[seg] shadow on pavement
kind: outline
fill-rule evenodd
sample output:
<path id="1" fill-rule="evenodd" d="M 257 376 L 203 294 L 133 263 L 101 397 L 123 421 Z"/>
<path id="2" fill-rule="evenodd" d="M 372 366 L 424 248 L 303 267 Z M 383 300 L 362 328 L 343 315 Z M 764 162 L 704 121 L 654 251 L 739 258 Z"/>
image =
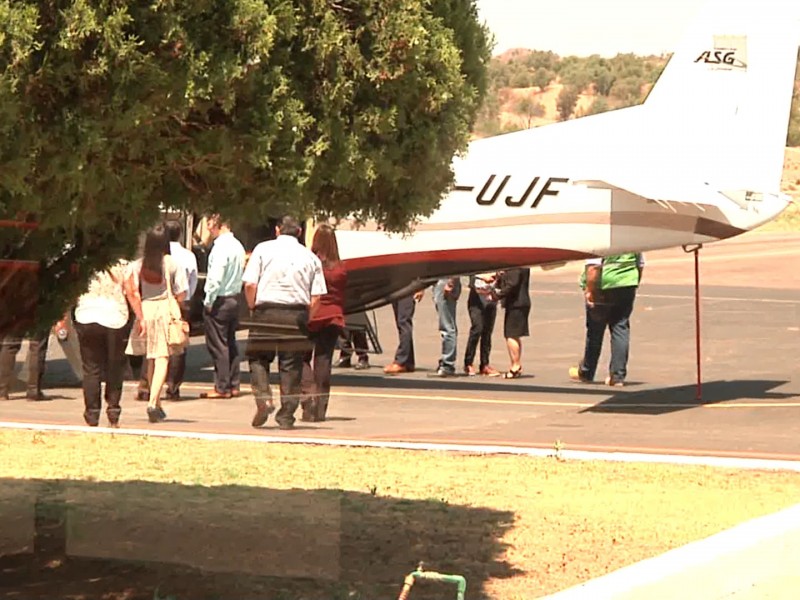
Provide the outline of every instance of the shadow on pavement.
<path id="1" fill-rule="evenodd" d="M 687 385 L 635 392 L 621 392 L 594 406 L 580 411 L 582 413 L 604 413 L 650 415 L 656 416 L 723 402 L 743 399 L 760 400 L 782 400 L 798 397 L 794 394 L 769 391 L 788 383 L 788 381 L 760 380 L 751 380 L 747 381 L 715 381 L 702 383 L 702 400 L 696 400 L 696 385 Z"/>
<path id="2" fill-rule="evenodd" d="M 501 559 L 506 549 L 501 540 L 514 521 L 512 512 L 455 505 L 439 500 L 410 500 L 338 490 L 280 490 L 232 485 L 212 487 L 138 481 L 106 482 L 0 479 L 0 519 L 4 526 L 0 542 L 0 598 L 35 600 L 62 598 L 151 600 L 155 597 L 185 600 L 219 598 L 303 598 L 308 600 L 397 597 L 405 575 L 423 559 L 431 569 L 466 576 L 470 597 L 482 597 L 487 579 L 510 577 L 520 572 Z M 428 583 L 414 587 L 414 600 L 431 600 L 456 595 L 452 585 Z"/>
<path id="3" fill-rule="evenodd" d="M 339 374 L 334 370 L 333 386 L 340 385 L 355 388 L 381 388 L 394 390 L 457 391 L 537 393 L 580 395 L 590 395 L 608 397 L 613 389 L 606 386 L 589 386 L 570 383 L 564 386 L 534 385 L 535 377 L 524 375 L 518 379 L 508 380 L 497 378 L 456 376 L 451 378 L 436 378 L 430 377 L 420 378 L 416 375 L 388 376 L 382 375 L 355 375 Z"/>

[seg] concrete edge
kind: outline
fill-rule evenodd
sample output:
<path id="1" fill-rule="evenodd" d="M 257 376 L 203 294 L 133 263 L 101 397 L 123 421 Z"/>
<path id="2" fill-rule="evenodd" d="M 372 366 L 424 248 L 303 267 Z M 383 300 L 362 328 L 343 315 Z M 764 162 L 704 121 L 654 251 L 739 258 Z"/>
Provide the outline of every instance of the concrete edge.
<path id="1" fill-rule="evenodd" d="M 0 421 L 0 429 L 65 432 L 78 432 L 96 434 L 131 435 L 185 439 L 200 439 L 210 441 L 231 441 L 259 443 L 306 444 L 330 446 L 457 452 L 477 454 L 506 454 L 566 460 L 652 463 L 701 466 L 736 469 L 775 470 L 800 472 L 800 461 L 708 456 L 561 450 L 514 446 L 408 442 L 385 440 L 369 440 L 338 438 L 297 437 L 291 433 L 281 437 L 275 436 L 251 434 L 227 434 L 204 432 L 179 431 L 157 428 L 148 429 L 93 427 L 74 425 L 50 424 Z"/>
<path id="2" fill-rule="evenodd" d="M 769 542 L 787 535 L 800 535 L 800 503 L 769 515 L 755 518 L 711 536 L 668 551 L 662 554 L 627 566 L 597 578 L 544 597 L 548 600 L 573 600 L 590 598 L 594 600 L 612 599 L 635 592 L 640 588 L 661 583 L 666 589 L 670 584 L 670 578 L 675 578 L 692 569 L 701 569 L 716 561 L 729 559 L 763 542 Z M 759 580 L 758 573 L 753 573 L 753 580 Z M 652 586 L 645 597 L 652 597 Z M 684 588 L 687 597 L 692 595 Z M 732 577 L 733 573 L 727 573 L 726 577 Z M 670 595 L 662 597 L 679 597 Z"/>

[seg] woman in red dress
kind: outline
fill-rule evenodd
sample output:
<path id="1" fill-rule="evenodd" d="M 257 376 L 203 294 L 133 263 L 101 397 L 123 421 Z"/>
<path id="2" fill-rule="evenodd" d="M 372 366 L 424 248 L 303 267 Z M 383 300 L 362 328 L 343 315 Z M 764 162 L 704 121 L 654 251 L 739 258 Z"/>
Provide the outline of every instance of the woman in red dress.
<path id="1" fill-rule="evenodd" d="M 316 422 L 325 420 L 329 401 L 330 391 L 332 359 L 337 340 L 344 326 L 344 294 L 347 277 L 347 271 L 340 259 L 334 228 L 327 224 L 321 224 L 315 233 L 312 243 L 311 249 L 319 258 L 322 264 L 327 291 L 320 299 L 320 306 L 309 321 L 308 328 L 315 347 L 304 356 L 302 388 L 302 420 Z"/>

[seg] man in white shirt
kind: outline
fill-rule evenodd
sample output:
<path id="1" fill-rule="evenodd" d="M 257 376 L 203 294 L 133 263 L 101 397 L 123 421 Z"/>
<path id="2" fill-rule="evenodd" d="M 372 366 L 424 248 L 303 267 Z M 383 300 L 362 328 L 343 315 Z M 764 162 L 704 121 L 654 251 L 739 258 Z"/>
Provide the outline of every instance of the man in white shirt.
<path id="1" fill-rule="evenodd" d="M 184 314 L 184 319 L 188 321 L 188 308 L 197 287 L 198 277 L 198 264 L 194 253 L 184 247 L 180 242 L 183 235 L 183 228 L 180 222 L 176 220 L 170 220 L 165 223 L 166 232 L 170 243 L 170 254 L 180 268 L 185 269 L 189 288 L 186 297 L 182 310 Z M 167 386 L 165 399 L 176 400 L 180 398 L 180 386 L 184 379 L 186 359 L 186 349 L 181 353 L 170 356 L 166 382 Z"/>
<path id="2" fill-rule="evenodd" d="M 277 354 L 280 374 L 281 404 L 275 418 L 280 429 L 290 430 L 294 427 L 295 413 L 300 401 L 304 349 L 309 348 L 307 324 L 319 305 L 320 297 L 327 292 L 320 259 L 298 241 L 303 229 L 295 218 L 286 216 L 277 228 L 277 239 L 258 244 L 251 255 L 243 276 L 245 297 L 254 322 L 264 324 L 260 332 L 258 326 L 250 328 L 247 348 L 252 386 L 257 408 L 251 425 L 258 427 L 264 425 L 274 408 L 269 382 L 270 364 Z M 269 335 L 268 329 L 272 332 L 284 330 L 288 334 L 281 339 Z"/>

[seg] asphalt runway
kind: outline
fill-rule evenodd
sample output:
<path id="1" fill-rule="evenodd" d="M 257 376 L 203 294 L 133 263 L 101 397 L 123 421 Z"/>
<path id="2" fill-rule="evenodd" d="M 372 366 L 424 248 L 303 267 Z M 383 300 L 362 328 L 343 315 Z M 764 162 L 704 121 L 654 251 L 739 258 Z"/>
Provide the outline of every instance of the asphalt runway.
<path id="1" fill-rule="evenodd" d="M 199 400 L 199 392 L 210 388 L 213 375 L 202 338 L 192 341 L 183 400 L 164 403 L 170 418 L 162 424 L 148 425 L 143 404 L 135 402 L 129 387 L 123 401 L 122 427 L 296 437 L 516 446 L 565 449 L 705 455 L 800 460 L 800 379 L 797 366 L 800 343 L 800 300 L 796 256 L 800 255 L 800 235 L 754 233 L 701 249 L 702 399 L 697 400 L 696 375 L 693 256 L 678 249 L 650 253 L 634 312 L 628 386 L 620 388 L 570 382 L 566 370 L 581 358 L 584 336 L 582 296 L 576 282 L 582 265 L 572 264 L 551 271 L 533 270 L 531 281 L 533 304 L 530 323 L 531 336 L 523 341 L 523 377 L 514 381 L 481 377 L 433 378 L 440 347 L 436 315 L 429 291 L 418 305 L 415 321 L 415 338 L 418 370 L 412 374 L 385 377 L 380 367 L 391 362 L 397 338 L 390 307 L 376 311 L 383 354 L 370 356 L 373 367 L 368 371 L 335 370 L 329 420 L 323 423 L 299 423 L 295 432 L 278 431 L 272 420 L 260 431 L 248 426 L 253 410 L 252 395 L 224 401 Z M 72 375 L 56 344 L 52 344 L 47 375 L 53 402 L 28 403 L 20 392 L 0 404 L 0 421 L 82 425 L 81 389 L 70 385 Z M 493 339 L 492 363 L 500 370 L 508 366 L 500 318 Z M 465 294 L 459 304 L 459 357 L 461 361 L 469 327 Z M 597 380 L 605 379 L 608 358 L 605 347 Z"/>

